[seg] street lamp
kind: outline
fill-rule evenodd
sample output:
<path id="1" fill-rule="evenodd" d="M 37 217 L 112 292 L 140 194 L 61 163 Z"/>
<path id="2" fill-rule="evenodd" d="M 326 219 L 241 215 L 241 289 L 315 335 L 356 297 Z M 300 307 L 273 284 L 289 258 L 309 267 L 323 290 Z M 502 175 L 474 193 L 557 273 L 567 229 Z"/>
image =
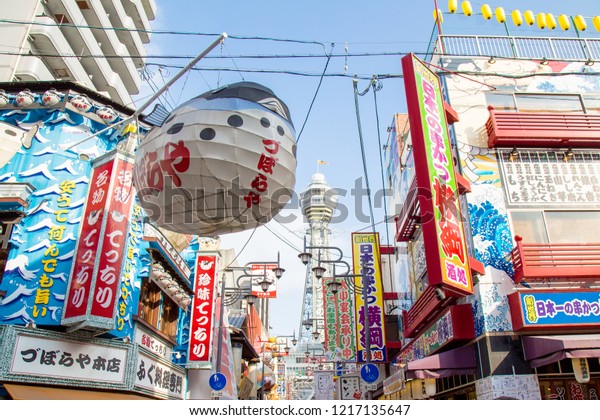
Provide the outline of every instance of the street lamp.
<path id="1" fill-rule="evenodd" d="M 262 291 L 266 292 L 272 283 L 267 279 L 267 265 L 276 265 L 272 270 L 278 280 L 283 275 L 284 269 L 280 267 L 280 257 L 278 252 L 277 261 L 259 262 L 251 262 L 242 267 L 234 267 L 228 266 L 224 271 L 233 273 L 236 270 L 242 270 L 243 274 L 239 275 L 234 281 L 235 287 L 226 287 L 226 283 L 225 274 L 223 274 L 221 282 L 221 293 L 219 325 L 218 343 L 216 365 L 215 371 L 220 374 L 222 356 L 223 338 L 223 324 L 224 310 L 225 306 L 231 306 L 242 298 L 244 298 L 250 306 L 255 305 L 256 297 L 252 292 L 252 281 L 255 279 L 261 279 L 257 282 L 260 286 Z M 259 274 L 255 273 L 251 266 L 263 266 L 263 271 Z M 245 280 L 250 280 L 248 285 L 243 284 Z"/>
<path id="2" fill-rule="evenodd" d="M 366 272 L 364 266 L 361 267 L 361 273 L 357 274 L 351 274 L 351 268 L 349 264 L 343 260 L 343 252 L 339 247 L 323 246 L 307 246 L 305 239 L 303 252 L 299 254 L 299 257 L 306 265 L 312 256 L 309 250 L 319 250 L 317 265 L 312 269 L 315 275 L 319 279 L 323 277 L 326 271 L 325 267 L 321 266 L 322 263 L 329 264 L 333 267 L 332 280 L 326 284 L 335 295 L 342 285 L 340 279 L 346 283 L 353 294 L 362 294 L 363 306 L 365 321 L 364 325 L 365 337 L 366 363 L 371 363 L 371 339 L 370 334 L 368 293 L 369 289 L 366 277 L 362 274 Z M 337 259 L 322 259 L 321 255 L 321 251 L 335 251 Z M 336 265 L 341 265 L 345 267 L 345 273 L 338 275 L 336 273 Z M 349 279 L 351 278 L 361 278 L 363 284 L 359 286 Z"/>

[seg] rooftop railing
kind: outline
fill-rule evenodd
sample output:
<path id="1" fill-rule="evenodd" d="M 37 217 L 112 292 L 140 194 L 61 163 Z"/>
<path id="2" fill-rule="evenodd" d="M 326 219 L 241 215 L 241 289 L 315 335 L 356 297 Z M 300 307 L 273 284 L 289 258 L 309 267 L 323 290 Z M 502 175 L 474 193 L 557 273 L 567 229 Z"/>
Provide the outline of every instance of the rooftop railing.
<path id="1" fill-rule="evenodd" d="M 542 37 L 459 35 L 440 35 L 433 54 L 442 54 L 443 45 L 443 55 L 473 57 L 516 58 L 542 60 L 579 61 L 600 61 L 600 39 L 580 38 L 558 38 Z"/>

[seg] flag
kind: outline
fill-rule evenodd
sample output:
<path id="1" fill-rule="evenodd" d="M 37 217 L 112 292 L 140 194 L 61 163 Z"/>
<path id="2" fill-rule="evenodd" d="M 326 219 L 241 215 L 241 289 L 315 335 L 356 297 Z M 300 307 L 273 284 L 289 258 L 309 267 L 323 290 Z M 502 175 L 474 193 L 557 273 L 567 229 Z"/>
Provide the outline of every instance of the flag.
<path id="1" fill-rule="evenodd" d="M 320 165 L 327 165 L 328 163 L 322 160 L 317 160 L 317 163 Z"/>

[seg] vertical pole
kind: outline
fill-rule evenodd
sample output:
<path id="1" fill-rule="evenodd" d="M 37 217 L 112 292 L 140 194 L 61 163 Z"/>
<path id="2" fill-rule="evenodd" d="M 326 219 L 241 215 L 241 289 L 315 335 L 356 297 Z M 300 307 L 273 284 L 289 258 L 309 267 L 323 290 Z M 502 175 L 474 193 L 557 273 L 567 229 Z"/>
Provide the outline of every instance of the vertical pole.
<path id="1" fill-rule="evenodd" d="M 225 283 L 226 285 L 225 276 L 223 272 L 221 282 L 222 282 L 221 287 L 219 314 L 218 340 L 216 364 L 215 369 L 216 373 L 220 373 L 222 356 L 223 336 L 223 325 L 224 309 Z M 220 398 L 216 397 L 214 398 L 217 400 Z"/>
<path id="2" fill-rule="evenodd" d="M 265 400 L 265 344 L 263 341 L 262 350 L 263 359 L 262 362 L 262 379 L 261 396 L 261 400 Z"/>
<path id="3" fill-rule="evenodd" d="M 437 0 L 434 0 L 434 4 L 436 16 L 436 22 L 438 30 L 438 35 L 440 40 L 441 52 L 443 54 L 445 53 L 445 49 L 444 47 L 442 35 L 443 35 L 442 31 L 441 20 L 440 14 L 438 12 L 439 10 Z"/>

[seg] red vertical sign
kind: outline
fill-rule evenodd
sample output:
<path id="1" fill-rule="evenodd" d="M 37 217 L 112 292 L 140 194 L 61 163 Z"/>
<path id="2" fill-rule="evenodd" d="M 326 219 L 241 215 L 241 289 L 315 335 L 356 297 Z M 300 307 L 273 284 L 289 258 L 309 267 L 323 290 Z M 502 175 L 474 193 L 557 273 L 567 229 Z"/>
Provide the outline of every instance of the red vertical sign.
<path id="1" fill-rule="evenodd" d="M 129 220 L 134 195 L 132 179 L 133 163 L 116 158 L 116 172 L 112 180 L 108 198 L 106 220 L 101 251 L 99 257 L 99 261 L 90 315 L 99 317 L 113 319 L 115 304 L 118 299 L 119 283 L 126 239 Z"/>
<path id="2" fill-rule="evenodd" d="M 214 302 L 216 298 L 215 285 L 216 287 L 217 259 L 217 255 L 197 255 L 195 268 L 194 299 L 192 307 L 190 333 L 190 346 L 188 354 L 188 358 L 189 362 L 197 362 L 210 361 L 214 322 Z"/>
<path id="3" fill-rule="evenodd" d="M 76 255 L 72 270 L 70 285 L 65 301 L 63 323 L 77 322 L 82 319 L 75 319 L 86 315 L 88 302 L 94 278 L 94 271 L 98 248 L 100 242 L 106 202 L 108 195 L 113 167 L 113 161 L 108 161 L 93 169 L 90 185 L 83 216 L 81 229 L 75 255 Z"/>

